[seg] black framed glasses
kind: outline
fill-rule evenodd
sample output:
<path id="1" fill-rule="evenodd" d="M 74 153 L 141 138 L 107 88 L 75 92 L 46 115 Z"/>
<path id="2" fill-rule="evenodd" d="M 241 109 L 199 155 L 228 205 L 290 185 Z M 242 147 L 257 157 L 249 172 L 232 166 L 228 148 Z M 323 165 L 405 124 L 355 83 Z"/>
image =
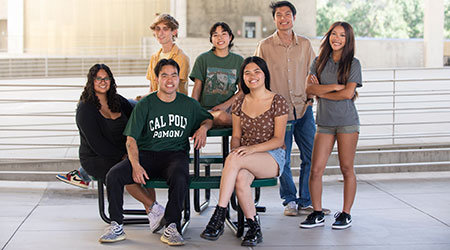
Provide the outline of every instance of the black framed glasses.
<path id="1" fill-rule="evenodd" d="M 109 81 L 112 79 L 109 77 L 102 78 L 100 77 L 95 77 L 94 79 L 99 82 L 103 81 L 107 82 L 105 81 Z"/>

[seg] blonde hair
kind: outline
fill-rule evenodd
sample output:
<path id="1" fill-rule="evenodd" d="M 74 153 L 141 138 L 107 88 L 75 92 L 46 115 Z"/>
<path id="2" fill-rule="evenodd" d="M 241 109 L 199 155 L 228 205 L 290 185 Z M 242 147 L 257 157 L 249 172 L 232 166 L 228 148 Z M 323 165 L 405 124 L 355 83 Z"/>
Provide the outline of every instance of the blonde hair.
<path id="1" fill-rule="evenodd" d="M 158 25 L 161 23 L 163 23 L 167 25 L 172 31 L 174 30 L 178 30 L 179 26 L 179 24 L 177 20 L 175 18 L 168 14 L 161 14 L 159 15 L 158 15 L 152 24 L 151 23 L 150 29 L 154 31 L 157 25 Z M 177 35 L 176 33 L 174 37 L 177 37 L 178 33 Z"/>

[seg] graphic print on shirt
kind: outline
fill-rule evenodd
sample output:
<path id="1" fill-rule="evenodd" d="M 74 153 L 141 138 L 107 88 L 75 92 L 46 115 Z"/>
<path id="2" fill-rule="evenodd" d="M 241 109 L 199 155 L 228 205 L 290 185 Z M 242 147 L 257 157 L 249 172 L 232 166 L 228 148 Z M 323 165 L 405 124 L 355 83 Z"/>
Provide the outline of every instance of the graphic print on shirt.
<path id="1" fill-rule="evenodd" d="M 148 126 L 149 124 L 149 129 L 153 135 L 153 138 L 173 138 L 182 137 L 184 133 L 188 123 L 188 119 L 182 115 L 174 114 L 166 114 L 155 117 L 149 121 Z"/>
<path id="2" fill-rule="evenodd" d="M 227 69 L 212 67 L 207 67 L 207 71 L 205 84 L 202 95 L 227 95 L 231 90 L 232 92 L 237 80 L 237 69 Z"/>

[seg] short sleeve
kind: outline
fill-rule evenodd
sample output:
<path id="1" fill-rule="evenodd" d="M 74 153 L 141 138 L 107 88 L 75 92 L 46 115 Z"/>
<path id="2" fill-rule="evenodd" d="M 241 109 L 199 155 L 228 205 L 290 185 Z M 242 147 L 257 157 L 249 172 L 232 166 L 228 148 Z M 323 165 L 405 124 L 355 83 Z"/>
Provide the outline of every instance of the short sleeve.
<path id="1" fill-rule="evenodd" d="M 205 60 L 206 58 L 205 54 L 202 54 L 196 58 L 193 68 L 189 77 L 192 81 L 195 81 L 195 79 L 198 79 L 204 82 L 206 77 L 206 64 Z"/>
<path id="2" fill-rule="evenodd" d="M 274 97 L 273 104 L 274 113 L 274 117 L 285 115 L 289 113 L 289 107 L 287 103 L 285 98 L 278 94 L 277 93 Z"/>
<path id="3" fill-rule="evenodd" d="M 318 58 L 317 56 L 312 62 L 310 66 L 310 69 L 309 74 L 314 75 L 316 75 L 317 77 L 316 66 L 316 62 Z"/>
<path id="4" fill-rule="evenodd" d="M 354 58 L 352 62 L 349 79 L 348 80 L 347 82 L 353 82 L 357 83 L 357 87 L 362 87 L 362 80 L 361 65 L 358 59 Z"/>
<path id="5" fill-rule="evenodd" d="M 147 99 L 151 96 L 147 96 L 142 100 L 138 102 L 132 112 L 128 121 L 127 125 L 124 130 L 123 135 L 132 137 L 136 140 L 138 140 L 141 136 L 145 126 L 145 121 L 147 116 L 148 110 L 148 106 Z M 144 105 L 144 101 L 145 99 L 145 103 Z"/>
<path id="6" fill-rule="evenodd" d="M 194 99 L 188 97 L 189 99 L 192 103 L 194 112 L 195 122 L 193 128 L 193 129 L 190 134 L 190 136 L 192 136 L 200 126 L 203 121 L 208 119 L 213 120 L 213 116 L 205 109 L 201 106 L 199 102 Z"/>
<path id="7" fill-rule="evenodd" d="M 232 105 L 232 114 L 237 115 L 235 116 L 240 116 L 241 114 L 241 109 L 242 105 L 245 95 L 240 96 L 242 97 L 236 98 L 235 99 Z"/>

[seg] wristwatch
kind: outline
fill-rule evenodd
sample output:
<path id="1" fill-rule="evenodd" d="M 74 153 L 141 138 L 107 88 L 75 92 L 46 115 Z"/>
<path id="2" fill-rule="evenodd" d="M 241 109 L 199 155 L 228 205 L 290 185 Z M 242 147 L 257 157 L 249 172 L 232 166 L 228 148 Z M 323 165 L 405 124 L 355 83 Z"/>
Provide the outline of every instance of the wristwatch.
<path id="1" fill-rule="evenodd" d="M 306 103 L 310 102 L 313 103 L 314 103 L 314 98 L 307 98 L 305 102 Z"/>

